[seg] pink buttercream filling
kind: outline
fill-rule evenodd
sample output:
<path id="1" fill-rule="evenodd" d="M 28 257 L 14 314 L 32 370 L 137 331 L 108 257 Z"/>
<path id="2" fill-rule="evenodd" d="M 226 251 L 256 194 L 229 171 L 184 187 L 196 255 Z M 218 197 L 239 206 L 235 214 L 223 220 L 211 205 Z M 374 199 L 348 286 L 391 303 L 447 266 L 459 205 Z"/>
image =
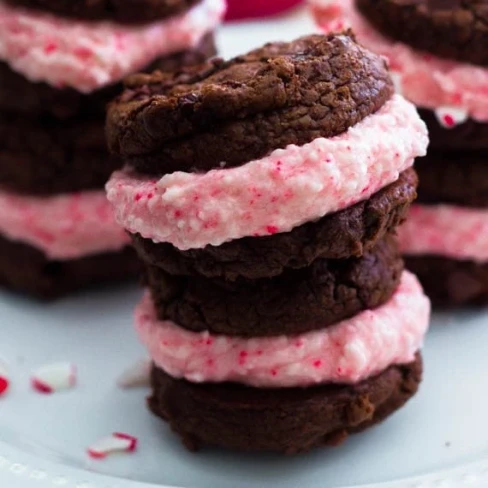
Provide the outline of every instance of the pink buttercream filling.
<path id="1" fill-rule="evenodd" d="M 356 9 L 353 0 L 310 0 L 319 23 L 327 31 L 333 31 L 347 27 L 353 28 L 360 42 L 373 51 L 383 55 L 389 59 L 392 73 L 396 75 L 400 92 L 418 106 L 434 109 L 445 109 L 453 108 L 460 109 L 473 119 L 482 122 L 488 122 L 488 68 L 461 62 L 442 59 L 426 52 L 418 51 L 405 44 L 387 38 L 380 34 Z"/>
<path id="2" fill-rule="evenodd" d="M 49 197 L 39 197 L 25 196 L 4 191 L 0 191 L 0 233 L 10 239 L 23 242 L 41 250 L 50 258 L 61 260 L 74 259 L 88 255 L 111 251 L 117 251 L 129 244 L 129 239 L 125 232 L 114 221 L 112 210 L 103 191 L 89 191 L 81 193 L 65 194 Z"/>
<path id="3" fill-rule="evenodd" d="M 352 318 L 320 330 L 292 337 L 285 336 L 248 339 L 191 332 L 169 321 L 159 321 L 148 292 L 136 309 L 135 321 L 138 334 L 156 365 L 175 378 L 183 378 L 192 382 L 236 382 L 259 387 L 290 387 L 329 383 L 353 384 L 372 376 L 395 364 L 405 364 L 414 360 L 415 353 L 420 349 L 429 324 L 430 304 L 415 276 L 404 271 L 399 288 L 388 302 L 375 310 L 366 310 Z"/>
<path id="4" fill-rule="evenodd" d="M 319 138 L 303 146 L 290 145 L 285 149 L 276 150 L 266 157 L 235 168 L 213 170 L 203 174 L 177 172 L 156 180 L 135 174 L 128 170 L 116 172 L 107 185 L 108 198 L 114 206 L 118 222 L 132 233 L 137 233 L 156 242 L 168 242 L 180 249 L 201 248 L 209 244 L 217 246 L 227 241 L 248 236 L 262 236 L 291 231 L 295 227 L 345 208 L 368 198 L 377 191 L 398 179 L 399 173 L 410 167 L 416 157 L 425 155 L 428 143 L 427 130 L 412 104 L 396 95 L 376 113 L 369 116 L 343 134 L 329 139 Z"/>
<path id="5" fill-rule="evenodd" d="M 488 209 L 479 209 L 446 205 L 434 205 L 430 206 L 417 204 L 411 207 L 407 221 L 399 228 L 399 238 L 402 250 L 407 255 L 435 255 L 464 260 L 471 260 L 479 262 L 488 262 Z"/>
<path id="6" fill-rule="evenodd" d="M 189 11 L 175 17 L 140 26 L 129 26 L 106 21 L 100 22 L 73 21 L 46 13 L 34 12 L 9 6 L 0 1 L 0 59 L 7 62 L 15 70 L 34 82 L 45 82 L 57 87 L 70 87 L 85 93 L 119 81 L 126 75 L 144 68 L 159 57 L 195 47 L 206 33 L 215 29 L 221 21 L 225 11 L 225 0 L 202 0 L 202 2 Z"/>

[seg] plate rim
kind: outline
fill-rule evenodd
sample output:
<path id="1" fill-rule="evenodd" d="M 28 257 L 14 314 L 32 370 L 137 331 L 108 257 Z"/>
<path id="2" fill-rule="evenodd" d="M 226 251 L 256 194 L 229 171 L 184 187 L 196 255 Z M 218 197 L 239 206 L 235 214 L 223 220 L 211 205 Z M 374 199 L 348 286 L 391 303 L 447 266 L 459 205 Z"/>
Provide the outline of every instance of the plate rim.
<path id="1" fill-rule="evenodd" d="M 22 451 L 0 440 L 0 487 L 4 483 L 7 488 L 112 488 L 190 488 L 181 486 L 149 483 L 116 477 L 50 461 Z M 455 467 L 431 472 L 421 475 L 383 482 L 370 484 L 328 487 L 323 488 L 460 488 L 464 487 L 475 488 L 486 488 L 488 484 L 488 455 L 479 461 L 461 464 Z M 6 454 L 7 447 L 15 454 Z M 232 483 L 230 479 L 228 488 L 232 488 Z"/>

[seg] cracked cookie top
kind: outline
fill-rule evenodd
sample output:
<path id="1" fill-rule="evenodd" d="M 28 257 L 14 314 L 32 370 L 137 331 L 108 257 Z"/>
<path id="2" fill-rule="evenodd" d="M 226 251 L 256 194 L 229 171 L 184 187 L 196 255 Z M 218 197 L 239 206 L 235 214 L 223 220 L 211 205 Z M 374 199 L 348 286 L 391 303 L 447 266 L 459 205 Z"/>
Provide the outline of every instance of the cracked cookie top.
<path id="1" fill-rule="evenodd" d="M 385 61 L 358 45 L 350 32 L 325 36 L 315 35 L 304 37 L 289 43 L 273 43 L 228 61 L 214 60 L 197 68 L 184 69 L 173 74 L 157 72 L 150 75 L 134 75 L 127 79 L 125 92 L 110 105 L 107 121 L 107 133 L 111 151 L 121 156 L 138 170 L 148 174 L 161 175 L 175 171 L 209 170 L 213 168 L 238 166 L 251 160 L 265 156 L 275 149 L 283 148 L 291 144 L 303 145 L 319 137 L 332 137 L 342 133 L 382 107 L 392 94 L 393 89 Z"/>

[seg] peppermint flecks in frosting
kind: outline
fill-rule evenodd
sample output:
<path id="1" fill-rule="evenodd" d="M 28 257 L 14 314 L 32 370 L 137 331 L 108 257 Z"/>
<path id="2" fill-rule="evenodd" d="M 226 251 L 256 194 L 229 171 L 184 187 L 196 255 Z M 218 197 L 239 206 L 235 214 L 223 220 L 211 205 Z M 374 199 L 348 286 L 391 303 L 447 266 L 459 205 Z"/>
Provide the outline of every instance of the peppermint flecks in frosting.
<path id="1" fill-rule="evenodd" d="M 178 172 L 165 176 L 159 180 L 151 179 L 127 170 L 115 173 L 107 185 L 108 198 L 115 208 L 118 222 L 129 231 L 157 242 L 168 242 L 182 250 L 204 247 L 209 244 L 216 246 L 228 241 L 248 236 L 262 236 L 291 231 L 295 227 L 340 210 L 367 199 L 373 194 L 398 179 L 400 173 L 412 166 L 415 158 L 425 155 L 428 142 L 427 130 L 413 106 L 396 94 L 382 108 L 342 134 L 329 139 L 319 138 L 303 146 L 289 146 L 285 149 L 276 150 L 266 157 L 235 168 L 213 170 L 203 174 Z"/>
<path id="2" fill-rule="evenodd" d="M 403 43 L 388 39 L 378 32 L 357 10 L 354 5 L 354 0 L 313 0 L 314 9 L 321 27 L 327 32 L 348 27 L 353 27 L 359 41 L 373 51 L 386 56 L 389 60 L 392 73 L 396 78 L 399 91 L 408 99 L 418 106 L 435 110 L 448 108 L 460 110 L 478 122 L 488 122 L 488 68 L 439 58 L 429 53 L 418 51 Z M 461 117 L 450 121 L 461 123 L 465 120 Z"/>
<path id="3" fill-rule="evenodd" d="M 0 233 L 12 240 L 22 242 L 38 248 L 51 259 L 65 260 L 78 258 L 94 254 L 110 251 L 118 251 L 129 244 L 129 239 L 123 229 L 118 226 L 114 220 L 112 210 L 103 191 L 93 191 L 44 197 L 25 196 L 0 190 Z"/>
<path id="4" fill-rule="evenodd" d="M 388 302 L 375 310 L 366 310 L 333 326 L 298 336 L 244 339 L 237 337 L 211 335 L 207 332 L 191 332 L 169 321 L 158 321 L 150 295 L 146 294 L 136 310 L 136 326 L 140 339 L 148 349 L 155 364 L 175 378 L 184 378 L 191 382 L 236 382 L 258 387 L 288 387 L 307 386 L 324 383 L 353 384 L 380 372 L 392 365 L 410 363 L 422 345 L 429 323 L 430 303 L 414 275 L 404 271 L 399 288 Z"/>
<path id="5" fill-rule="evenodd" d="M 449 257 L 456 259 L 476 261 L 482 263 L 488 261 L 488 209 L 478 208 L 480 209 L 441 204 L 437 205 L 423 205 L 417 204 L 412 206 L 407 220 L 399 229 L 399 239 L 402 250 L 406 255 L 425 255 Z"/>
<path id="6" fill-rule="evenodd" d="M 93 22 L 79 21 L 10 6 L 0 1 L 0 59 L 8 63 L 11 68 L 34 82 L 44 82 L 59 88 L 70 87 L 86 94 L 104 86 L 118 82 L 127 75 L 144 68 L 157 58 L 195 47 L 207 32 L 214 30 L 221 22 L 225 9 L 225 0 L 204 0 L 192 9 L 177 16 L 152 23 L 135 26 L 124 25 L 106 21 Z"/>

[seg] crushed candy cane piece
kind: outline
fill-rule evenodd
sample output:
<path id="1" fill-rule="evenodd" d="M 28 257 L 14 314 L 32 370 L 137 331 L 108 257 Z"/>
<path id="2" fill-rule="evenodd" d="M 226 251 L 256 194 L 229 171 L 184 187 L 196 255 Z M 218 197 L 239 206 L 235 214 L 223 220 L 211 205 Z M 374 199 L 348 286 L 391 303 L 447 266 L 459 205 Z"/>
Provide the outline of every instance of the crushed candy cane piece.
<path id="1" fill-rule="evenodd" d="M 133 388 L 145 386 L 149 386 L 150 382 L 150 371 L 151 363 L 149 359 L 143 359 L 138 361 L 124 371 L 117 381 L 117 385 L 122 388 Z"/>
<path id="2" fill-rule="evenodd" d="M 138 440 L 136 437 L 123 433 L 116 432 L 109 436 L 101 439 L 88 448 L 87 452 L 90 457 L 94 459 L 102 459 L 113 453 L 125 452 L 128 453 L 134 452 L 137 448 Z"/>
<path id="3" fill-rule="evenodd" d="M 465 122 L 468 118 L 468 114 L 466 110 L 461 109 L 457 107 L 440 107 L 434 111 L 439 122 L 444 128 L 449 129 L 461 124 Z"/>
<path id="4" fill-rule="evenodd" d="M 8 372 L 8 370 L 5 362 L 0 360 L 0 396 L 4 395 L 7 391 L 9 389 L 10 383 Z"/>
<path id="5" fill-rule="evenodd" d="M 48 394 L 72 388 L 76 384 L 77 374 L 75 366 L 67 362 L 62 362 L 46 365 L 41 367 L 35 371 L 32 376 L 31 382 L 34 389 L 39 392 Z"/>

